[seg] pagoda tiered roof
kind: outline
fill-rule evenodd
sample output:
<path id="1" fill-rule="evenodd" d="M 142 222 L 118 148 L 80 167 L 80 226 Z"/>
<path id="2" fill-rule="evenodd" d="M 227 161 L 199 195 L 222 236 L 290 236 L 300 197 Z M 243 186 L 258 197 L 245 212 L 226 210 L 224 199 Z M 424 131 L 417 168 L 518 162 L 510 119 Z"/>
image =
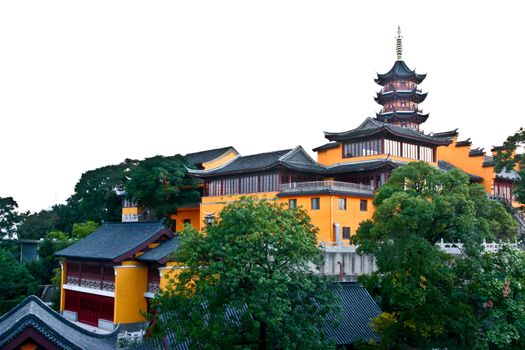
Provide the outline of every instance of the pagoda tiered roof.
<path id="1" fill-rule="evenodd" d="M 419 103 L 423 102 L 426 98 L 428 93 L 423 93 L 416 89 L 410 90 L 395 90 L 383 92 L 378 92 L 376 97 L 373 99 L 378 103 L 383 105 L 388 102 L 393 101 L 400 99 L 408 100 L 412 102 Z"/>
<path id="2" fill-rule="evenodd" d="M 396 80 L 405 80 L 414 82 L 419 84 L 426 78 L 426 74 L 419 74 L 415 73 L 415 70 L 410 70 L 406 64 L 403 60 L 397 60 L 392 67 L 387 73 L 383 74 L 377 74 L 378 77 L 375 80 L 376 83 L 383 86 L 389 82 Z"/>
<path id="3" fill-rule="evenodd" d="M 402 122 L 413 122 L 419 124 L 425 122 L 428 118 L 430 114 L 422 114 L 416 111 L 394 111 L 396 112 L 376 113 L 376 119 L 381 122 L 391 123 L 399 121 Z"/>
<path id="4" fill-rule="evenodd" d="M 331 141 L 339 141 L 337 142 L 364 139 L 373 136 L 377 136 L 392 135 L 398 138 L 411 140 L 426 144 L 439 146 L 440 145 L 449 145 L 452 141 L 450 137 L 438 137 L 424 133 L 420 131 L 379 121 L 372 118 L 367 118 L 360 126 L 355 129 L 343 132 L 324 132 L 326 138 Z"/>

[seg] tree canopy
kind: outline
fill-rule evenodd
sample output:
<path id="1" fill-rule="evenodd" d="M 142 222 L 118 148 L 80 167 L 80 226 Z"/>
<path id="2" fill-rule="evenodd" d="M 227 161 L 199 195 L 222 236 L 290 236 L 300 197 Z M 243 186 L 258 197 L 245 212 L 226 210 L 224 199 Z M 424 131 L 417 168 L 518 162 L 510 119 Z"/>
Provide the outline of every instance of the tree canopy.
<path id="1" fill-rule="evenodd" d="M 103 221 L 119 221 L 121 218 L 121 207 L 122 198 L 118 196 L 115 190 L 123 190 L 128 179 L 128 174 L 131 173 L 138 163 L 136 160 L 126 159 L 122 163 L 114 165 L 109 165 L 85 172 L 76 185 L 74 194 L 67 201 L 69 206 L 75 209 L 77 216 L 75 222 L 94 221 L 99 223 Z"/>
<path id="2" fill-rule="evenodd" d="M 182 155 L 170 156 L 172 157 L 156 156 L 151 158 L 147 158 L 142 161 L 129 172 L 129 181 L 125 186 L 128 196 L 138 201 L 138 205 L 152 209 L 159 218 L 166 217 L 170 214 L 176 212 L 177 208 L 181 205 L 198 201 L 199 197 L 199 193 L 196 189 L 194 180 L 188 176 L 187 166 L 190 166 Z"/>
<path id="3" fill-rule="evenodd" d="M 402 348 L 409 345 L 425 348 L 433 346 L 474 347 L 479 341 L 480 320 L 477 313 L 479 306 L 472 298 L 471 282 L 475 276 L 476 267 L 480 266 L 482 239 L 514 241 L 516 233 L 516 225 L 512 218 L 498 202 L 490 200 L 483 188 L 476 184 L 470 184 L 466 175 L 457 170 L 443 172 L 423 162 L 418 162 L 396 169 L 392 174 L 387 183 L 381 187 L 374 200 L 375 210 L 373 220 L 362 223 L 354 238 L 361 252 L 374 255 L 376 259 L 377 271 L 369 276 L 364 276 L 360 279 L 377 298 L 386 313 L 375 321 L 387 347 Z M 440 250 L 435 244 L 441 239 L 450 242 L 463 242 L 465 249 L 461 257 L 455 257 Z"/>
<path id="4" fill-rule="evenodd" d="M 11 238 L 15 235 L 17 227 L 22 220 L 22 215 L 17 211 L 18 206 L 17 202 L 11 197 L 0 197 L 0 238 Z"/>
<path id="5" fill-rule="evenodd" d="M 176 261 L 183 266 L 156 300 L 161 316 L 157 325 L 161 333 L 168 329 L 176 334 L 179 341 L 190 340 L 191 347 L 197 349 L 297 349 L 325 349 L 331 347 L 318 326 L 327 322 L 326 316 L 333 308 L 333 297 L 324 278 L 313 274 L 310 269 L 312 264 L 319 263 L 324 256 L 317 244 L 316 229 L 303 209 L 288 209 L 274 201 L 260 201 L 246 197 L 224 207 L 217 220 L 206 228 L 205 232 L 197 232 L 188 225 L 181 234 L 182 243 L 175 253 Z"/>

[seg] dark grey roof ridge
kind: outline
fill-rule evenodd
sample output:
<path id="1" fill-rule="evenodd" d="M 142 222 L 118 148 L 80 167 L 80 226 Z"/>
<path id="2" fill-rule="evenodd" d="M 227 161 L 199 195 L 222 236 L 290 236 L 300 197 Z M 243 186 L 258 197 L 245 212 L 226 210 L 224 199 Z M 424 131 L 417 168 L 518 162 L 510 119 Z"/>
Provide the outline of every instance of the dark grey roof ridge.
<path id="1" fill-rule="evenodd" d="M 94 333 L 66 319 L 50 307 L 44 303 L 41 299 L 34 295 L 30 295 L 9 311 L 0 317 L 0 323 L 15 313 L 27 304 L 32 302 L 36 304 L 47 312 L 53 317 L 59 321 L 67 325 L 84 334 L 98 338 L 108 338 L 118 333 L 119 331 L 120 324 L 111 332 L 107 334 Z"/>

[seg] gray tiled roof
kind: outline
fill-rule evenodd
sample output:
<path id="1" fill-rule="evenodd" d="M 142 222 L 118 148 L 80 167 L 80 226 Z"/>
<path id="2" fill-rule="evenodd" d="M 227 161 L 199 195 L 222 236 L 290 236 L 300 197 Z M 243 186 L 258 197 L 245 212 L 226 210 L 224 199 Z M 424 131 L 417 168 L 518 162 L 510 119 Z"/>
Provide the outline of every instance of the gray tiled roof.
<path id="1" fill-rule="evenodd" d="M 496 175 L 497 178 L 509 180 L 516 181 L 520 179 L 520 176 L 518 172 L 513 169 L 509 171 L 504 168 L 499 172 Z"/>
<path id="2" fill-rule="evenodd" d="M 234 159 L 230 162 L 221 167 L 208 170 L 189 170 L 190 174 L 199 177 L 204 177 L 225 175 L 264 171 L 280 166 L 293 170 L 304 172 L 324 173 L 324 167 L 316 162 L 299 146 L 293 149 L 289 149 L 246 156 L 240 156 Z"/>
<path id="3" fill-rule="evenodd" d="M 352 344 L 359 340 L 366 341 L 372 340 L 377 342 L 381 341 L 380 337 L 374 333 L 370 325 L 372 319 L 383 313 L 365 288 L 358 283 L 354 282 L 344 282 L 335 287 L 334 291 L 338 297 L 341 307 L 341 313 L 338 326 L 334 327 L 325 327 L 328 336 L 335 340 L 337 345 L 341 345 Z"/>
<path id="4" fill-rule="evenodd" d="M 189 153 L 185 155 L 186 158 L 191 164 L 198 165 L 202 164 L 217 158 L 224 154 L 232 148 L 235 152 L 235 148 L 231 146 L 220 148 L 209 150 L 201 151 L 199 152 Z"/>
<path id="5" fill-rule="evenodd" d="M 435 145 L 447 145 L 452 142 L 450 137 L 437 137 L 425 134 L 422 132 L 416 130 L 378 121 L 368 117 L 360 126 L 355 129 L 343 132 L 325 132 L 325 137 L 331 141 L 346 141 L 354 139 L 357 139 L 385 132 L 392 134 L 396 136 Z"/>
<path id="6" fill-rule="evenodd" d="M 174 237 L 163 242 L 156 247 L 146 252 L 136 259 L 140 261 L 159 262 L 166 259 L 169 259 L 180 244 L 182 238 L 178 237 Z"/>
<path id="7" fill-rule="evenodd" d="M 475 182 L 482 182 L 483 178 L 477 175 L 472 174 L 464 172 L 463 170 L 459 168 L 448 162 L 439 159 L 438 164 L 438 168 L 445 171 L 449 171 L 453 169 L 457 169 L 469 176 L 470 181 Z"/>
<path id="8" fill-rule="evenodd" d="M 327 167 L 327 174 L 334 174 L 350 172 L 359 172 L 373 170 L 381 168 L 385 166 L 397 167 L 402 166 L 409 163 L 396 160 L 389 158 L 381 158 L 379 159 L 357 161 L 355 162 L 340 163 Z"/>
<path id="9" fill-rule="evenodd" d="M 19 334 L 29 327 L 33 329 L 59 348 L 81 350 L 90 349 L 105 350 L 116 349 L 117 335 L 119 329 L 115 329 L 112 333 L 103 335 L 90 332 L 67 320 L 57 313 L 35 296 L 29 296 L 9 312 L 0 318 L 0 348 L 3 348 Z"/>
<path id="10" fill-rule="evenodd" d="M 356 282 L 346 282 L 342 283 L 334 283 L 332 286 L 336 298 L 339 302 L 341 312 L 339 316 L 331 318 L 336 322 L 335 326 L 326 324 L 320 326 L 335 343 L 340 346 L 352 344 L 360 340 L 366 342 L 371 340 L 377 342 L 381 341 L 380 337 L 373 331 L 370 325 L 372 319 L 380 315 L 382 312 L 366 289 Z M 174 333 L 169 331 L 164 339 L 154 338 L 149 338 L 140 345 L 136 350 L 146 350 L 161 349 L 164 344 L 170 344 L 170 349 L 185 350 L 189 349 L 189 342 L 181 343 L 176 343 Z M 233 320 L 238 319 L 237 312 L 233 309 L 228 308 L 226 317 Z"/>
<path id="11" fill-rule="evenodd" d="M 403 60 L 397 60 L 392 67 L 387 73 L 383 74 L 376 74 L 379 76 L 375 80 L 376 83 L 382 85 L 389 81 L 396 79 L 402 78 L 413 81 L 419 84 L 426 78 L 426 74 L 417 74 L 414 70 L 410 70 L 406 64 Z"/>
<path id="12" fill-rule="evenodd" d="M 313 149 L 312 151 L 317 152 L 323 150 L 325 150 L 339 147 L 340 144 L 337 142 L 331 142 L 324 144 Z"/>
<path id="13" fill-rule="evenodd" d="M 63 257 L 97 260 L 110 260 L 119 261 L 141 248 L 165 235 L 169 237 L 173 237 L 173 233 L 165 228 L 162 222 L 133 222 L 129 223 L 108 223 L 104 224 L 97 230 L 85 238 L 74 244 L 54 254 Z"/>

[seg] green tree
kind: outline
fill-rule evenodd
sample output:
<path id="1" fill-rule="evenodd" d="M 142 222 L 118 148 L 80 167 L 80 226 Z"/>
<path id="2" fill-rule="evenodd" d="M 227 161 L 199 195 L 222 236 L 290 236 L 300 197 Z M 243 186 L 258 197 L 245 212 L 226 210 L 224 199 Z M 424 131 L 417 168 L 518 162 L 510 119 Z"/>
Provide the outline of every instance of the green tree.
<path id="1" fill-rule="evenodd" d="M 506 246 L 495 253 L 488 253 L 481 256 L 479 267 L 472 276 L 468 287 L 468 291 L 475 307 L 475 313 L 480 323 L 477 348 L 484 349 L 525 349 L 525 252 Z"/>
<path id="2" fill-rule="evenodd" d="M 515 240 L 516 226 L 512 218 L 498 202 L 491 201 L 481 185 L 470 185 L 467 176 L 459 171 L 442 172 L 423 162 L 416 162 L 395 170 L 385 185 L 381 187 L 374 200 L 376 208 L 372 221 L 364 222 L 357 231 L 355 238 L 361 252 L 374 255 L 378 269 L 374 274 L 360 278 L 369 290 L 378 297 L 384 311 L 388 313 L 383 316 L 381 325 L 377 328 L 383 332 L 383 339 L 387 347 L 394 348 L 410 345 L 425 348 L 433 346 L 469 346 L 476 344 L 478 324 L 469 295 L 464 287 L 471 278 L 480 257 L 482 240 Z M 440 240 L 462 242 L 465 246 L 464 255 L 459 258 L 443 252 L 435 244 Z"/>
<path id="3" fill-rule="evenodd" d="M 159 218 L 166 217 L 175 212 L 180 205 L 195 202 L 199 200 L 199 194 L 196 188 L 194 180 L 188 176 L 187 166 L 190 166 L 182 156 L 178 155 L 169 157 L 157 156 L 151 158 L 147 158 L 139 163 L 129 174 L 130 179 L 125 186 L 128 196 L 137 200 L 139 205 L 145 207 L 152 209 Z"/>
<path id="4" fill-rule="evenodd" d="M 322 262 L 323 254 L 317 244 L 316 231 L 305 211 L 301 209 L 288 209 L 274 201 L 258 201 L 247 197 L 224 207 L 217 221 L 207 227 L 205 232 L 198 232 L 187 225 L 182 234 L 182 242 L 176 253 L 176 259 L 184 267 L 168 287 L 156 300 L 161 314 L 173 316 L 174 322 L 167 321 L 171 317 L 161 317 L 157 325 L 161 331 L 168 329 L 176 333 L 178 341 L 190 339 L 191 347 L 197 349 L 318 349 L 326 349 L 331 347 L 318 326 L 326 324 L 328 313 L 333 310 L 333 296 L 324 277 L 311 274 L 310 265 Z"/>
<path id="5" fill-rule="evenodd" d="M 525 146 L 525 128 L 521 128 L 513 135 L 509 136 L 503 146 L 503 149 L 497 152 L 495 156 L 496 166 L 496 170 L 499 171 L 505 169 L 509 171 L 517 167 L 519 178 L 515 183 L 514 193 L 518 202 L 525 204 L 525 152 L 522 151 Z"/>
<path id="6" fill-rule="evenodd" d="M 122 190 L 127 180 L 127 175 L 137 164 L 136 160 L 127 159 L 119 164 L 106 166 L 85 172 L 76 185 L 74 194 L 67 201 L 68 207 L 77 214 L 74 222 L 85 221 L 95 221 L 99 223 L 103 221 L 119 221 L 121 218 L 121 198 L 116 194 L 115 190 Z"/>
<path id="7" fill-rule="evenodd" d="M 15 235 L 17 227 L 20 223 L 22 219 L 22 215 L 17 211 L 18 205 L 16 201 L 11 197 L 0 197 L 0 238 L 11 238 Z"/>
<path id="8" fill-rule="evenodd" d="M 80 239 L 84 238 L 96 230 L 99 226 L 96 222 L 92 221 L 86 221 L 88 222 L 80 223 L 76 223 L 73 225 L 71 238 L 75 239 Z"/>
<path id="9" fill-rule="evenodd" d="M 59 223 L 60 219 L 59 215 L 53 210 L 41 210 L 40 212 L 34 213 L 28 213 L 24 215 L 21 223 L 17 230 L 17 236 L 21 239 L 37 239 L 44 238 L 48 232 L 55 230 Z"/>
<path id="10" fill-rule="evenodd" d="M 2 306 L 1 302 L 14 300 L 14 301 L 23 299 L 26 296 L 37 292 L 37 283 L 24 267 L 20 265 L 10 253 L 4 249 L 0 249 L 0 313 L 7 311 Z"/>

